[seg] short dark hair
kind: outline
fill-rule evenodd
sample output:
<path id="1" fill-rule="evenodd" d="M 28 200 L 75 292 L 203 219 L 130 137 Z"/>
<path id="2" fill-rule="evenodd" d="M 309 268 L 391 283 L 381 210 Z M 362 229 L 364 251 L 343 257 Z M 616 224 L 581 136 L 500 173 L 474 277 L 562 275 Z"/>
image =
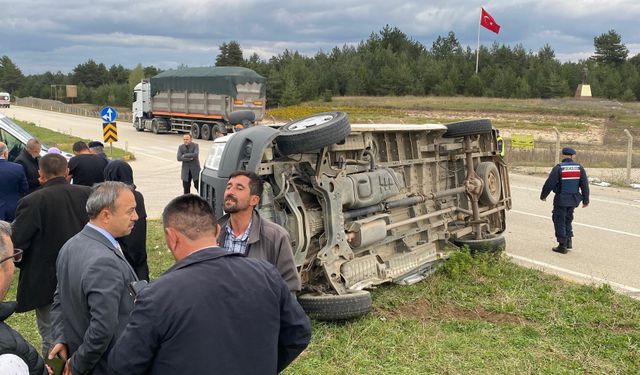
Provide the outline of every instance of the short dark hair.
<path id="1" fill-rule="evenodd" d="M 40 169 L 43 173 L 46 178 L 49 178 L 63 176 L 67 170 L 68 166 L 67 161 L 65 157 L 59 154 L 47 154 L 40 158 L 38 165 Z"/>
<path id="2" fill-rule="evenodd" d="M 104 144 L 99 141 L 92 141 L 88 143 L 88 147 L 90 148 L 99 147 L 104 147 Z"/>
<path id="3" fill-rule="evenodd" d="M 83 141 L 78 141 L 74 143 L 72 147 L 73 152 L 78 152 L 89 149 L 88 145 Z"/>
<path id="4" fill-rule="evenodd" d="M 250 183 L 249 181 L 250 193 L 252 195 L 256 195 L 261 198 L 263 191 L 263 182 L 259 176 L 256 173 L 244 170 L 238 170 L 230 174 L 229 179 L 239 176 L 244 176 L 250 179 Z"/>
<path id="5" fill-rule="evenodd" d="M 196 240 L 201 238 L 208 233 L 215 235 L 217 234 L 217 222 L 212 208 L 204 199 L 197 195 L 193 194 L 186 194 L 175 198 L 163 209 L 162 218 L 164 228 L 170 227 L 175 229 L 191 240 Z"/>

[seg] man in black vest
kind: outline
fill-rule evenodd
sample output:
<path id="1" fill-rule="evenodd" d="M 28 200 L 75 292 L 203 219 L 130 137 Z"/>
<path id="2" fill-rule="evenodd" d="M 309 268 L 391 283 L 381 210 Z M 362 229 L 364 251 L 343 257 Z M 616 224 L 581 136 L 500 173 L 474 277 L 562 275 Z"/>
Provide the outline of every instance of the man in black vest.
<path id="1" fill-rule="evenodd" d="M 0 374 L 16 374 L 20 373 L 41 374 L 47 374 L 43 360 L 38 354 L 35 348 L 24 339 L 21 335 L 6 324 L 5 320 L 9 318 L 15 310 L 16 302 L 0 302 Z M 11 227 L 6 221 L 0 221 L 0 301 L 4 300 L 10 285 L 15 267 L 13 263 L 21 261 L 22 251 L 18 249 L 14 249 L 11 237 Z"/>
<path id="2" fill-rule="evenodd" d="M 72 149 L 75 156 L 70 159 L 68 164 L 69 172 L 73 179 L 73 184 L 78 185 L 92 186 L 97 183 L 103 182 L 104 178 L 103 173 L 104 169 L 108 163 L 108 160 L 91 152 L 86 143 L 82 141 L 78 141 L 73 145 Z"/>
<path id="3" fill-rule="evenodd" d="M 38 163 L 40 158 L 41 144 L 36 138 L 30 138 L 26 144 L 26 148 L 22 150 L 20 155 L 13 161 L 23 166 L 27 180 L 29 189 L 25 195 L 29 194 L 40 187 L 39 176 L 38 169 L 39 171 Z"/>
<path id="4" fill-rule="evenodd" d="M 578 163 L 573 160 L 577 152 L 568 146 L 562 149 L 563 158 L 562 162 L 554 167 L 551 171 L 543 187 L 540 198 L 544 202 L 552 190 L 555 194 L 553 203 L 554 205 L 552 217 L 555 229 L 555 235 L 558 242 L 558 246 L 551 249 L 555 252 L 566 254 L 568 250 L 572 248 L 572 238 L 573 236 L 572 225 L 574 210 L 582 201 L 582 207 L 585 208 L 589 205 L 589 187 L 587 175 L 583 167 Z"/>

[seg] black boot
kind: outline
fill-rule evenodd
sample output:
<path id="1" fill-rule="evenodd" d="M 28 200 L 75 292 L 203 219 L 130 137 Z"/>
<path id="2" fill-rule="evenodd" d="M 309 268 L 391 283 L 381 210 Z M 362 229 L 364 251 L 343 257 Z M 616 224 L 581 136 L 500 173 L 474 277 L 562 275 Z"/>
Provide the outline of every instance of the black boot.
<path id="1" fill-rule="evenodd" d="M 570 237 L 567 241 L 566 248 L 568 249 L 572 249 L 572 240 Z"/>
<path id="2" fill-rule="evenodd" d="M 557 247 L 552 248 L 552 251 L 557 252 L 563 254 L 567 254 L 568 251 L 566 245 L 559 243 Z"/>

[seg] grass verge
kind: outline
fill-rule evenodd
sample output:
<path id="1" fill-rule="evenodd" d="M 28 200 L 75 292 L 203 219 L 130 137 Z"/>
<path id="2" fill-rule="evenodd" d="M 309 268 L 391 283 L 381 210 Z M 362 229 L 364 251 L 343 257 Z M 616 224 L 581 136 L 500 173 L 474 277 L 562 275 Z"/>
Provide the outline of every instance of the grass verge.
<path id="1" fill-rule="evenodd" d="M 283 373 L 289 374 L 515 374 L 640 374 L 640 302 L 616 293 L 606 286 L 600 287 L 584 286 L 566 282 L 557 277 L 517 266 L 502 258 L 487 256 L 472 257 L 463 251 L 453 255 L 436 274 L 419 283 L 409 286 L 387 285 L 373 291 L 374 311 L 361 319 L 339 323 L 314 321 L 311 346 Z M 158 221 L 149 221 L 148 254 L 152 278 L 156 278 L 174 262 L 164 242 L 161 225 Z M 8 322 L 39 348 L 33 313 L 13 315 Z M 16 278 L 9 297 L 15 297 Z"/>
<path id="2" fill-rule="evenodd" d="M 26 131 L 33 136 L 39 139 L 43 143 L 49 147 L 57 147 L 65 152 L 72 153 L 72 147 L 75 142 L 80 141 L 90 142 L 89 140 L 58 132 L 39 126 L 32 122 L 17 120 L 13 120 Z M 135 154 L 113 146 L 113 153 L 109 145 L 105 145 L 104 151 L 110 158 L 114 159 L 135 160 Z"/>

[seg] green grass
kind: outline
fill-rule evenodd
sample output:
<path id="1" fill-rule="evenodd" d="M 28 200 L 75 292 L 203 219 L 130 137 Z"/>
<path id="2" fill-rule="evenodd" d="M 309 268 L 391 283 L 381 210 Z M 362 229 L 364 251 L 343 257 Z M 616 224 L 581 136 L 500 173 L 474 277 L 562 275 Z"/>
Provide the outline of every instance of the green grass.
<path id="1" fill-rule="evenodd" d="M 484 256 L 472 258 L 466 252 L 458 252 L 434 275 L 419 283 L 409 286 L 386 285 L 373 290 L 374 311 L 361 319 L 340 323 L 314 321 L 312 341 L 309 347 L 284 373 L 289 374 L 595 374 L 640 374 L 640 302 L 614 292 L 607 286 L 597 287 L 577 285 L 537 271 L 519 267 L 502 258 Z M 157 277 L 174 263 L 164 243 L 161 224 L 150 220 L 148 236 L 149 263 L 152 277 Z M 38 347 L 39 343 L 33 314 L 15 314 L 8 322 Z M 9 298 L 15 296 L 15 279 Z"/>
<path id="2" fill-rule="evenodd" d="M 57 147 L 65 152 L 72 153 L 72 146 L 75 142 L 80 141 L 88 142 L 92 140 L 81 138 L 58 132 L 39 126 L 32 122 L 17 120 L 13 120 L 18 124 L 26 131 L 33 136 L 49 147 Z M 105 145 L 104 151 L 110 158 L 119 159 L 131 160 L 135 159 L 134 154 L 119 148 L 113 146 L 113 153 L 109 145 Z"/>

